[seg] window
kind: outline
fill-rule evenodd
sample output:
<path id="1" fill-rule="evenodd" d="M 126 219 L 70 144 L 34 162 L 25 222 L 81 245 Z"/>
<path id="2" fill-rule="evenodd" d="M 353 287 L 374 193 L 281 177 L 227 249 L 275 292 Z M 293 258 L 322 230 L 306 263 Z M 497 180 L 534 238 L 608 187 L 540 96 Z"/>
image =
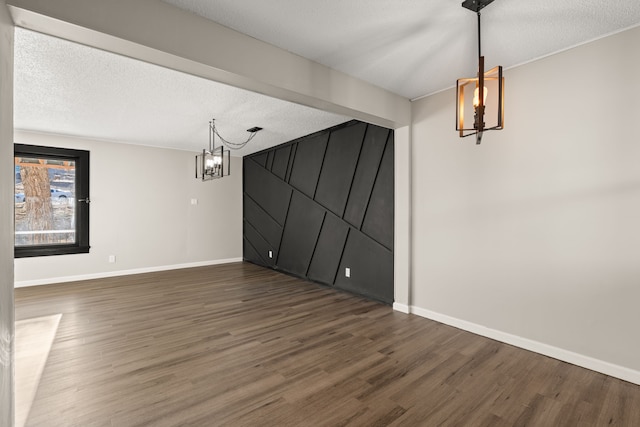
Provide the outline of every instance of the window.
<path id="1" fill-rule="evenodd" d="M 15 258 L 53 255 L 89 253 L 89 151 L 15 144 L 14 149 L 15 173 Z"/>

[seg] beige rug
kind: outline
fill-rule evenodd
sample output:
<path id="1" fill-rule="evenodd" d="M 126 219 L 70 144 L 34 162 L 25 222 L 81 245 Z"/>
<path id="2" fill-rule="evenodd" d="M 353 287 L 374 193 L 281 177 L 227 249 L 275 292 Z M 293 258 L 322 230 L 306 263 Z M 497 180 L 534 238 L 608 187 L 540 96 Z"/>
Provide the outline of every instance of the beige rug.
<path id="1" fill-rule="evenodd" d="M 24 427 L 37 391 L 38 385 L 48 357 L 62 314 L 56 314 L 37 318 L 16 321 L 15 328 L 15 413 L 15 427 Z"/>

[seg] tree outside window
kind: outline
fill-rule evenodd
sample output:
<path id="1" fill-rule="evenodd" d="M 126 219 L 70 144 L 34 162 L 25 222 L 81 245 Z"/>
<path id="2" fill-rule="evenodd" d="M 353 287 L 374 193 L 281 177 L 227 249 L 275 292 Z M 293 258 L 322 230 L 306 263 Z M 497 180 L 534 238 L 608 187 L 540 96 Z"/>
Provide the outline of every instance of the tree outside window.
<path id="1" fill-rule="evenodd" d="M 15 144 L 14 148 L 15 179 L 15 256 L 20 257 L 85 253 L 89 251 L 88 231 L 89 195 L 89 151 Z"/>

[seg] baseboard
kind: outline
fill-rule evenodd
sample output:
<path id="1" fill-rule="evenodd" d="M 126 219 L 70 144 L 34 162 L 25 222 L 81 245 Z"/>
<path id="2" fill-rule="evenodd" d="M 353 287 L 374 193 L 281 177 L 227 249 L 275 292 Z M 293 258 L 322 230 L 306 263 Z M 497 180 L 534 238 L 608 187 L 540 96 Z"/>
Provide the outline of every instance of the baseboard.
<path id="1" fill-rule="evenodd" d="M 393 304 L 393 308 L 396 312 L 397 311 L 408 314 L 410 313 L 410 307 L 407 305 L 395 302 Z"/>
<path id="2" fill-rule="evenodd" d="M 409 312 L 429 319 L 508 344 L 531 351 L 614 377 L 639 385 L 640 385 L 640 371 L 634 370 L 553 346 L 490 328 L 429 310 L 414 306 L 409 306 Z"/>
<path id="3" fill-rule="evenodd" d="M 158 266 L 124 270 L 102 272 L 90 274 L 58 277 L 34 280 L 18 281 L 13 284 L 15 288 L 53 284 L 78 281 L 104 278 L 163 271 L 180 269 L 240 262 L 244 260 L 241 258 L 235 258 L 216 260 L 198 262 L 170 265 Z"/>

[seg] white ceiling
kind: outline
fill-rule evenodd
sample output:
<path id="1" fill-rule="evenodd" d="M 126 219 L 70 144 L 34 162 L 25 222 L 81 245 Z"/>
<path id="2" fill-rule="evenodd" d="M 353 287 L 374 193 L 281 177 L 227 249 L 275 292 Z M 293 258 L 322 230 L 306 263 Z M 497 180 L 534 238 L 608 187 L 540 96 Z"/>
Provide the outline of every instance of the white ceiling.
<path id="1" fill-rule="evenodd" d="M 255 126 L 264 127 L 244 149 L 232 151 L 232 155 L 246 155 L 348 121 L 348 117 L 328 113 L 276 99 L 68 41 L 17 28 L 15 39 L 14 126 L 17 129 L 160 147 L 199 151 L 208 146 L 208 121 L 215 117 L 217 130 L 224 138 L 233 142 L 244 141 L 249 135 L 246 130 Z"/>
<path id="2" fill-rule="evenodd" d="M 168 3 L 190 11 L 238 31 L 366 81 L 408 98 L 413 99 L 453 86 L 457 78 L 474 76 L 477 71 L 477 14 L 461 7 L 462 0 L 205 0 L 162 0 Z M 482 11 L 482 47 L 487 69 L 499 65 L 510 67 L 640 24 L 640 0 L 496 0 Z"/>
<path id="3" fill-rule="evenodd" d="M 16 29 L 14 126 L 19 129 L 197 151 L 207 146 L 207 122 L 214 116 L 220 133 L 226 138 L 237 141 L 247 138 L 246 129 L 257 125 L 264 128 L 248 146 L 235 155 L 245 155 L 346 121 L 350 118 L 271 98 L 128 58 L 25 30 Z M 461 0 L 241 0 L 163 0 L 261 40 L 379 86 L 411 100 L 453 86 L 456 78 L 474 76 L 477 65 L 476 15 L 460 6 Z M 640 24 L 640 0 L 617 0 L 606 3 L 601 0 L 497 0 L 482 12 L 482 45 L 487 68 L 500 64 L 507 68 Z"/>

